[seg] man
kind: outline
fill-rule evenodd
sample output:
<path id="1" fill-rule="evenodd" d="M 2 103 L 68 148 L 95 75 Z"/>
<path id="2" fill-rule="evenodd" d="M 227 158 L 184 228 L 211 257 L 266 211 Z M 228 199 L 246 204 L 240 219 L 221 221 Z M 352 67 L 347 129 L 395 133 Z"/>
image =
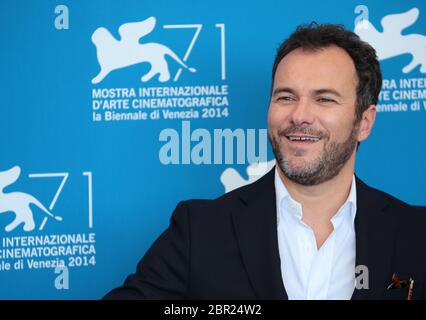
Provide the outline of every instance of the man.
<path id="1" fill-rule="evenodd" d="M 373 48 L 359 39 L 355 34 L 337 25 L 319 25 L 314 23 L 298 28 L 279 48 L 273 68 L 273 82 L 268 117 L 269 136 L 277 163 L 276 167 L 255 183 L 238 189 L 212 201 L 196 200 L 181 202 L 175 210 L 169 227 L 153 245 L 139 264 L 136 273 L 128 277 L 123 286 L 110 292 L 105 298 L 197 299 L 422 299 L 426 297 L 425 286 L 426 256 L 425 215 L 387 194 L 369 187 L 353 175 L 357 146 L 368 137 L 374 124 L 381 79 L 380 67 Z"/>

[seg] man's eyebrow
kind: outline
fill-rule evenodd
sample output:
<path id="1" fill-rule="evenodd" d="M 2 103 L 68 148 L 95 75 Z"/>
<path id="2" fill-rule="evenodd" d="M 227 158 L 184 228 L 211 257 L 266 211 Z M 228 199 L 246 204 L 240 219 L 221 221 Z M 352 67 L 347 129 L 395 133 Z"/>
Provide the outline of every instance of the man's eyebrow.
<path id="1" fill-rule="evenodd" d="M 312 90 L 313 93 L 317 95 L 320 94 L 330 94 L 334 95 L 338 97 L 342 97 L 342 95 L 336 90 L 332 88 L 320 88 L 322 89 L 318 89 Z M 293 89 L 289 87 L 281 87 L 274 89 L 272 95 L 274 96 L 281 93 L 287 93 L 296 94 L 296 90 Z"/>
<path id="2" fill-rule="evenodd" d="M 324 88 L 315 90 L 312 91 L 316 94 L 332 94 L 338 97 L 342 97 L 340 93 L 336 90 L 331 88 Z"/>
<path id="3" fill-rule="evenodd" d="M 287 87 L 281 87 L 274 89 L 272 95 L 273 96 L 274 96 L 280 93 L 288 93 L 295 94 L 295 90 L 291 89 L 293 88 Z"/>

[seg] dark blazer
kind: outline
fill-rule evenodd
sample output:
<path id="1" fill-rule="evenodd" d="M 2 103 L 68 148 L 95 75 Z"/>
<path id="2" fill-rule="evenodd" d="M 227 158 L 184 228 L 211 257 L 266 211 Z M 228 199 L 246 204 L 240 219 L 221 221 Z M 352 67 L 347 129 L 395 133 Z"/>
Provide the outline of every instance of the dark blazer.
<path id="1" fill-rule="evenodd" d="M 128 277 L 123 286 L 115 289 L 106 295 L 105 299 L 288 299 L 282 280 L 277 235 L 277 219 L 274 183 L 274 169 L 257 181 L 230 192 L 215 200 L 192 200 L 179 203 L 172 216 L 169 228 L 161 235 L 147 252 L 138 265 L 136 273 Z M 385 193 L 369 187 L 357 178 L 357 210 L 355 223 L 356 237 L 356 265 L 364 265 L 368 267 L 369 275 L 369 289 L 355 290 L 352 299 L 406 299 L 407 288 L 386 290 L 394 271 L 403 281 L 411 276 L 415 280 L 413 299 L 425 299 L 426 261 L 426 214 Z"/>

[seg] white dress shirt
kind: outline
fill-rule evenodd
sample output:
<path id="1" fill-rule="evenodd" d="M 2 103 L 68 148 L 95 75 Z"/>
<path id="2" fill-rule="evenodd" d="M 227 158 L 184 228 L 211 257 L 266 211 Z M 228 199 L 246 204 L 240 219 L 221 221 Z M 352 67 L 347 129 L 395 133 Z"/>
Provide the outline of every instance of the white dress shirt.
<path id="1" fill-rule="evenodd" d="M 353 177 L 350 193 L 346 201 L 331 220 L 334 229 L 322 246 L 318 250 L 313 230 L 302 221 L 303 214 L 301 204 L 292 199 L 281 179 L 276 168 L 275 175 L 275 187 L 277 203 L 278 235 L 279 252 L 281 261 L 281 272 L 285 289 L 290 300 L 315 299 L 337 299 L 341 300 L 350 299 L 355 287 L 355 234 L 354 223 L 356 212 L 356 188 L 355 177 Z"/>

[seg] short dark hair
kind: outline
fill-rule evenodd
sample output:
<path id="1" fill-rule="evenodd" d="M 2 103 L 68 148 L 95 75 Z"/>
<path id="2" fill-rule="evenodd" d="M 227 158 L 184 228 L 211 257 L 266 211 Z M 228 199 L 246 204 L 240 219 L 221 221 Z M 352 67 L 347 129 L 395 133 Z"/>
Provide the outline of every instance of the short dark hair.
<path id="1" fill-rule="evenodd" d="M 349 54 L 354 63 L 358 79 L 356 91 L 356 119 L 360 120 L 363 112 L 371 105 L 376 105 L 377 103 L 382 84 L 382 76 L 376 52 L 372 46 L 362 40 L 353 32 L 346 29 L 343 25 L 333 24 L 319 24 L 314 22 L 300 26 L 280 45 L 274 62 L 272 76 L 272 87 L 278 65 L 285 56 L 295 49 L 300 48 L 311 50 L 319 50 L 334 45 L 343 49 Z"/>

